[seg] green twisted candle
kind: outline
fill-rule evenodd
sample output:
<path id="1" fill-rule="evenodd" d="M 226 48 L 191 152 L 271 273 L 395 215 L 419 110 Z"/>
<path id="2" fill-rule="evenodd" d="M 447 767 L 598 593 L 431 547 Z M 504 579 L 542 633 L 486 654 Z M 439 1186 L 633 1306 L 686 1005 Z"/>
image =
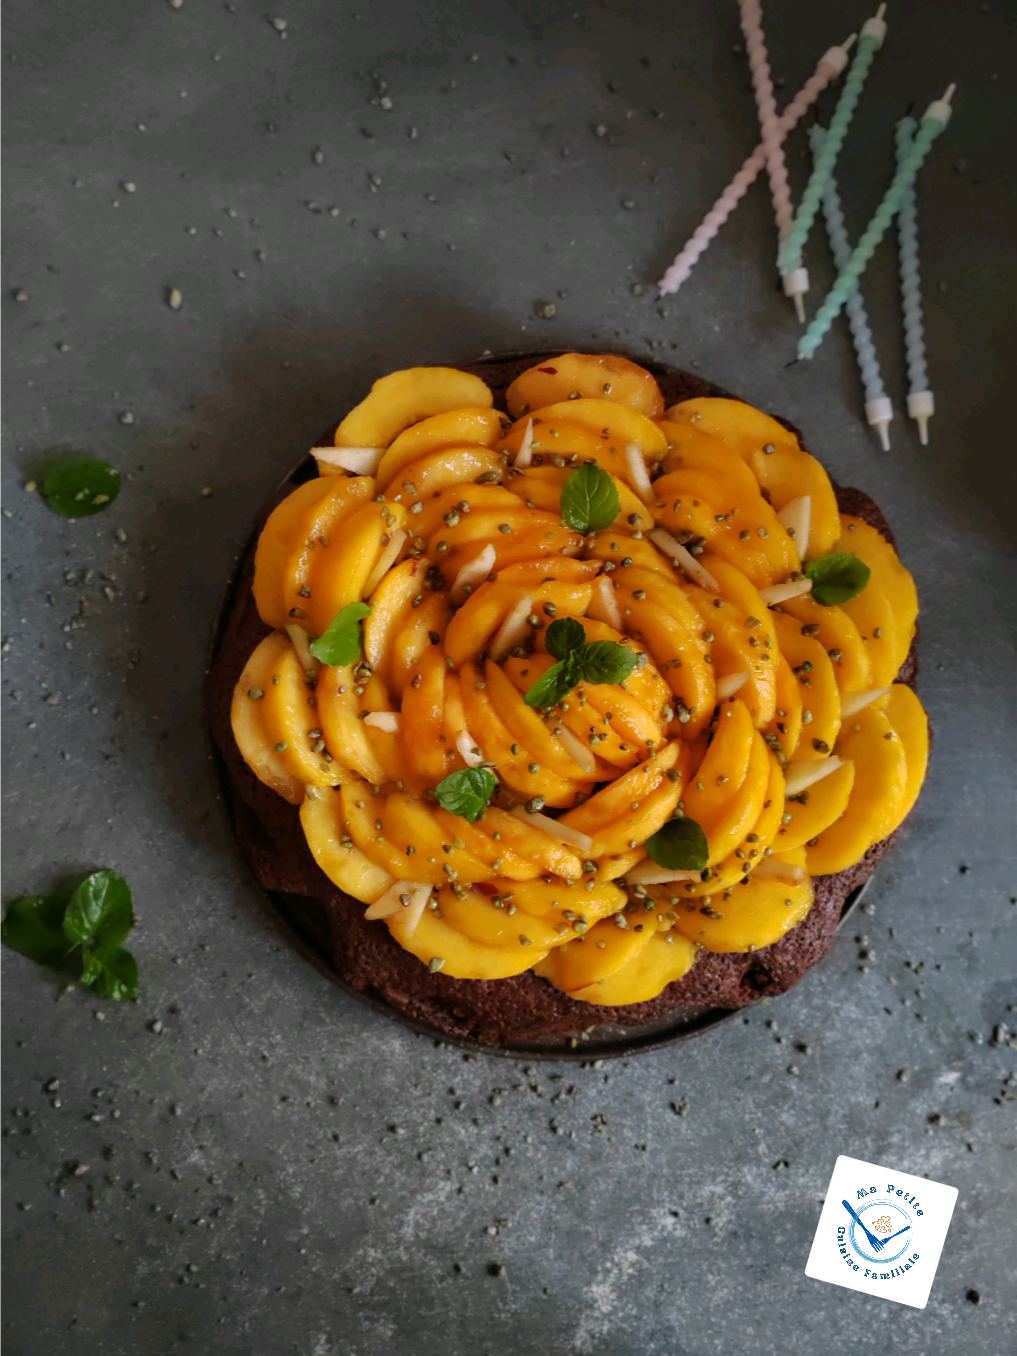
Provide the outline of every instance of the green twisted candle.
<path id="1" fill-rule="evenodd" d="M 955 88 L 952 84 L 942 98 L 931 103 L 922 119 L 909 151 L 899 162 L 896 174 L 869 225 L 859 240 L 849 260 L 841 270 L 833 287 L 800 341 L 798 347 L 798 358 L 811 358 L 847 300 L 897 212 L 903 196 L 913 184 L 933 142 L 946 126 L 951 113 L 950 102 Z"/>
<path id="2" fill-rule="evenodd" d="M 876 15 L 863 25 L 856 52 L 821 149 L 795 216 L 791 230 L 779 247 L 778 270 L 783 277 L 801 267 L 804 248 L 811 228 L 822 203 L 824 192 L 833 175 L 837 159 L 850 125 L 876 52 L 882 47 L 887 28 L 883 16 L 886 5 L 881 5 Z"/>

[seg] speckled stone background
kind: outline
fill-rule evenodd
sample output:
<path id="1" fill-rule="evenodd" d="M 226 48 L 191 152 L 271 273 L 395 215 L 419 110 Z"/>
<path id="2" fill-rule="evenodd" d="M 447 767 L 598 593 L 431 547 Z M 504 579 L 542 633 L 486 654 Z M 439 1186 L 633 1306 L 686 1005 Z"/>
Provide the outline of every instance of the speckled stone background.
<path id="1" fill-rule="evenodd" d="M 922 177 L 920 200 L 932 378 L 939 407 L 928 451 L 900 418 L 887 456 L 859 420 L 860 394 L 847 333 L 839 326 L 812 363 L 790 366 L 797 326 L 774 286 L 772 212 L 760 183 L 677 298 L 659 303 L 652 284 L 752 145 L 757 129 L 734 3 L 688 0 L 325 3 L 10 0 L 5 49 L 7 160 L 4 727 L 7 899 L 106 864 L 124 871 L 138 900 L 139 1004 L 104 1003 L 5 952 L 5 1352 L 19 1356 L 140 1356 L 179 1351 L 234 1354 L 692 1356 L 710 1353 L 1003 1353 L 1015 1350 L 1015 947 L 1014 778 L 1013 167 L 1014 3 L 895 5 L 840 174 L 853 230 L 866 222 L 890 170 L 892 121 L 959 80 L 957 115 Z M 386 369 L 538 345 L 617 348 L 677 362 L 796 420 L 839 479 L 869 489 L 891 517 L 922 594 L 923 694 L 938 734 L 931 776 L 906 833 L 830 957 L 789 995 L 683 1047 L 601 1067 L 522 1064 L 435 1047 L 347 999 L 289 947 L 241 866 L 217 807 L 200 720 L 201 668 L 220 589 L 258 504 L 309 443 Z M 836 1154 L 845 1153 L 956 1185 L 961 1193 L 928 1309 L 917 1312 L 807 1279 L 802 1271 Z M 127 475 L 120 501 L 104 516 L 68 524 L 24 488 L 49 455 L 68 447 L 111 458 Z M 768 33 L 784 99 L 868 9 L 787 1 L 770 6 Z M 901 408 L 903 377 L 894 252 L 885 244 L 864 284 L 890 388 Z M 831 272 L 818 231 L 808 258 L 820 286 Z M 789 159 L 796 193 L 807 171 L 798 139 Z"/>

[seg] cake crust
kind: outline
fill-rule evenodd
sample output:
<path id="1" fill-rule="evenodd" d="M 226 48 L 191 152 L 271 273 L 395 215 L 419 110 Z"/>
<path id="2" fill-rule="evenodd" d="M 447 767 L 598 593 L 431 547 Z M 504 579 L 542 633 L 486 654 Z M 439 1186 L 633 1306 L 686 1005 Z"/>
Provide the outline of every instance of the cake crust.
<path id="1" fill-rule="evenodd" d="M 791 987 L 830 950 L 848 896 L 868 880 L 897 833 L 872 846 L 861 861 L 841 874 L 814 877 L 815 902 L 805 919 L 775 944 L 748 954 L 717 954 L 703 951 L 691 970 L 652 1000 L 613 1008 L 574 1000 L 531 971 L 497 981 L 463 980 L 432 972 L 398 944 L 383 923 L 364 920 L 364 904 L 336 888 L 315 863 L 301 829 L 298 810 L 261 783 L 244 762 L 231 732 L 230 709 L 233 689 L 252 650 L 271 630 L 259 617 L 252 594 L 254 545 L 248 550 L 221 626 L 206 684 L 206 715 L 234 797 L 232 819 L 240 849 L 263 888 L 304 898 L 309 909 L 327 915 L 335 976 L 347 987 L 374 998 L 410 1022 L 449 1037 L 501 1047 L 607 1024 L 631 1027 L 652 1025 L 679 1009 L 740 1009 L 762 997 L 778 995 Z M 457 365 L 481 377 L 492 389 L 497 407 L 505 409 L 505 388 L 534 361 L 534 354 L 522 358 Z M 695 375 L 652 365 L 668 406 L 697 396 L 727 395 Z M 840 511 L 865 519 L 893 545 L 893 533 L 881 510 L 862 490 L 834 486 Z M 897 678 L 913 687 L 919 666 L 914 642 Z M 281 487 L 265 507 L 257 529 L 271 510 L 304 477 L 299 474 Z M 800 438 L 798 430 L 786 420 L 780 420 Z"/>

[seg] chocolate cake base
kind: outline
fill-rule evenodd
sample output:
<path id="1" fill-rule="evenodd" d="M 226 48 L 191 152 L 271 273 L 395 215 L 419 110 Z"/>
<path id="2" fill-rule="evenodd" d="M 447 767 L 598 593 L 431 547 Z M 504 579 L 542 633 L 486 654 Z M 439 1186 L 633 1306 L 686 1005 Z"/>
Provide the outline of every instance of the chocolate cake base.
<path id="1" fill-rule="evenodd" d="M 633 1053 L 692 1035 L 761 998 L 785 992 L 828 952 L 841 920 L 896 835 L 871 847 L 860 863 L 840 874 L 815 877 L 815 903 L 806 918 L 776 944 L 752 953 L 719 955 L 703 951 L 690 972 L 650 1001 L 618 1007 L 603 1007 L 574 1000 L 531 972 L 496 981 L 462 980 L 431 971 L 398 945 L 383 922 L 364 920 L 364 905 L 336 888 L 315 863 L 304 838 L 297 810 L 261 783 L 246 765 L 233 739 L 230 721 L 231 695 L 248 656 L 270 629 L 258 617 L 251 590 L 254 550 L 265 517 L 296 485 L 316 474 L 315 462 L 308 456 L 267 503 L 225 596 L 214 640 L 206 690 L 206 713 L 217 753 L 225 798 L 236 837 L 251 868 L 312 959 L 344 988 L 385 1012 L 435 1037 L 533 1058 L 591 1057 Z M 505 388 L 527 367 L 551 354 L 539 353 L 457 366 L 480 376 L 493 390 L 496 406 L 505 409 Z M 658 378 L 667 405 L 698 396 L 727 396 L 694 374 L 643 362 Z M 836 488 L 840 510 L 865 519 L 893 543 L 893 533 L 876 504 L 860 490 Z M 897 677 L 913 686 L 918 669 L 914 644 Z"/>

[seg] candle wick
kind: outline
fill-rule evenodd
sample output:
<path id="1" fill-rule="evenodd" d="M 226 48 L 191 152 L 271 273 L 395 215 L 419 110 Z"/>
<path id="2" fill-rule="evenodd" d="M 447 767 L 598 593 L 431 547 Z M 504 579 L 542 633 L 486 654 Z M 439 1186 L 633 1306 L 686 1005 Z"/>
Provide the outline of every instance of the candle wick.
<path id="1" fill-rule="evenodd" d="M 956 89 L 956 83 L 951 83 L 942 97 L 942 102 L 949 104 L 951 103 L 953 95 Z"/>
<path id="2" fill-rule="evenodd" d="M 879 7 L 876 13 L 875 18 L 878 20 L 882 20 L 885 14 L 887 7 L 886 3 L 882 3 Z"/>
<path id="3" fill-rule="evenodd" d="M 849 53 L 857 40 L 857 33 L 852 33 L 840 46 L 840 50 L 846 54 Z"/>

